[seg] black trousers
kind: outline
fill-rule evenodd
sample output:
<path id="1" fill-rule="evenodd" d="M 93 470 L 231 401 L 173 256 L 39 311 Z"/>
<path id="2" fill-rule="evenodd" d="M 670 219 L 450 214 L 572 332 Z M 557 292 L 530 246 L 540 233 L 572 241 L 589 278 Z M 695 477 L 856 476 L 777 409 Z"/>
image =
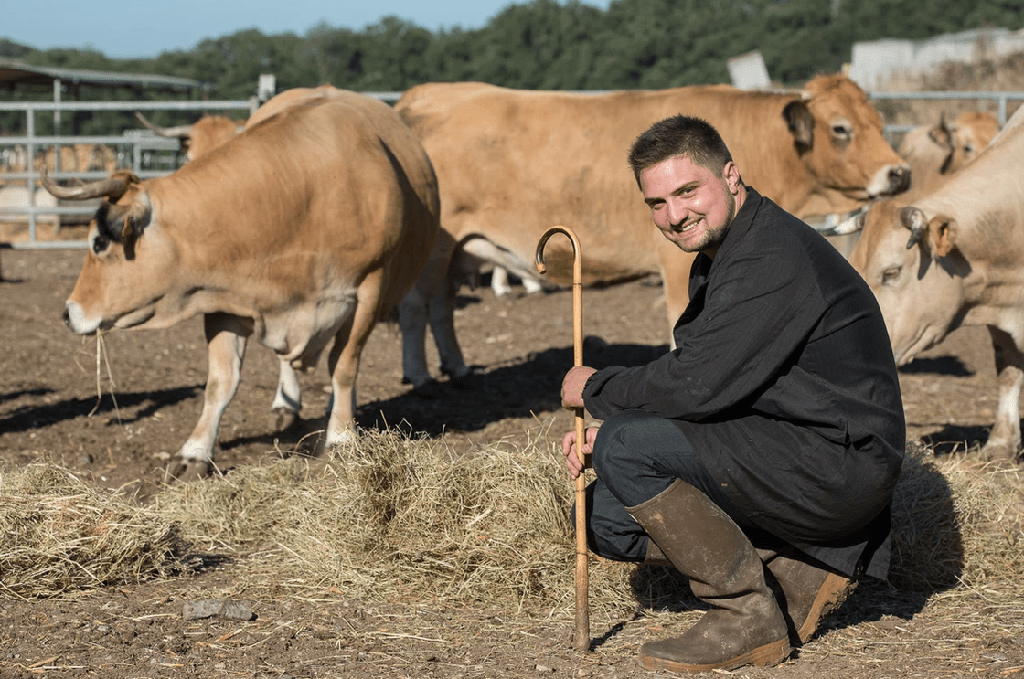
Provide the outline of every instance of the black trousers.
<path id="1" fill-rule="evenodd" d="M 740 513 L 715 482 L 685 435 L 669 420 L 638 410 L 630 410 L 617 414 L 603 423 L 595 440 L 592 461 L 597 480 L 587 487 L 587 541 L 591 551 L 605 558 L 624 561 L 644 561 L 649 538 L 643 529 L 625 509 L 646 502 L 664 491 L 677 478 L 703 492 L 742 528 L 760 532 L 757 528 Z"/>

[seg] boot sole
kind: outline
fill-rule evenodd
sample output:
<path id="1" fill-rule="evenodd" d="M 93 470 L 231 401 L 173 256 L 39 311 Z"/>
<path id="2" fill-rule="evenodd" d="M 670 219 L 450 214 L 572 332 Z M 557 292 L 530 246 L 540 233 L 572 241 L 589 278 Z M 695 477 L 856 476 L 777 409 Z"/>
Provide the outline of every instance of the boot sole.
<path id="1" fill-rule="evenodd" d="M 777 641 L 763 645 L 733 658 L 720 662 L 699 664 L 676 661 L 640 654 L 640 664 L 649 671 L 664 670 L 676 673 L 696 673 L 714 670 L 730 671 L 746 665 L 763 666 L 774 666 L 785 660 L 793 652 L 787 636 Z"/>
<path id="2" fill-rule="evenodd" d="M 842 604 L 849 592 L 850 579 L 834 574 L 830 572 L 819 589 L 805 620 L 797 632 L 801 644 L 806 643 L 815 633 L 822 618 Z"/>

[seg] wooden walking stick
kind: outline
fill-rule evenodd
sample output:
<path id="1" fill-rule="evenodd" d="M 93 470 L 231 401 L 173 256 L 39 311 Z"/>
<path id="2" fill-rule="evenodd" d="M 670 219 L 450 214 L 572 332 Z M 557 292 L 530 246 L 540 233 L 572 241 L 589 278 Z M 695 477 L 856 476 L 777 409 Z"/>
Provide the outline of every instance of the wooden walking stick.
<path id="1" fill-rule="evenodd" d="M 590 647 L 588 596 L 588 572 L 586 530 L 585 461 L 581 452 L 585 439 L 583 408 L 575 408 L 574 413 L 577 451 L 583 468 L 575 479 L 575 532 L 576 542 L 575 581 L 575 627 L 574 646 L 577 650 L 588 651 Z M 583 343 L 582 324 L 582 256 L 579 240 L 571 229 L 561 226 L 550 227 L 541 237 L 536 252 L 536 265 L 540 274 L 547 270 L 543 260 L 543 250 L 549 238 L 556 233 L 563 233 L 571 240 L 573 253 L 573 273 L 572 294 L 574 366 L 582 366 L 582 347 Z"/>

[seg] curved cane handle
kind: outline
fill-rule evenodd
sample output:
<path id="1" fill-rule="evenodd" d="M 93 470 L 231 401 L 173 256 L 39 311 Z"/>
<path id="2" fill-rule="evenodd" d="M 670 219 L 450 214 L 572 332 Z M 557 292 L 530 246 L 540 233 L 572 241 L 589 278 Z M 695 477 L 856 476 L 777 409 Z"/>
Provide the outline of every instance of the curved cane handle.
<path id="1" fill-rule="evenodd" d="M 573 252 L 573 272 L 572 276 L 573 308 L 574 366 L 582 366 L 582 346 L 583 342 L 582 325 L 582 250 L 579 239 L 570 228 L 562 226 L 552 226 L 541 235 L 536 252 L 536 265 L 539 273 L 544 274 L 547 270 L 543 255 L 544 249 L 550 237 L 558 233 L 566 235 L 570 240 Z"/>

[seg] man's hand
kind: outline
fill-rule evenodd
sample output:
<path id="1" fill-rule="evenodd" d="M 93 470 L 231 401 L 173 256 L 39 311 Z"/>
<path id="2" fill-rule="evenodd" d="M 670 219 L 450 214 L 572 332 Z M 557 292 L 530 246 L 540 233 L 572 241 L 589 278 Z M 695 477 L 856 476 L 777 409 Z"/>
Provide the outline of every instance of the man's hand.
<path id="1" fill-rule="evenodd" d="M 582 393 L 585 385 L 590 376 L 596 372 L 596 369 L 585 366 L 575 366 L 564 376 L 561 388 L 561 395 L 562 407 L 565 409 L 579 409 L 584 407 Z"/>
<path id="2" fill-rule="evenodd" d="M 582 456 L 577 452 L 576 439 L 576 434 L 575 430 L 569 432 L 563 437 L 562 446 L 562 452 L 565 457 L 570 474 L 574 478 L 578 477 L 583 469 L 583 457 L 591 454 L 593 449 L 593 444 L 597 435 L 598 427 L 591 427 L 585 431 L 585 441 L 581 448 Z"/>

